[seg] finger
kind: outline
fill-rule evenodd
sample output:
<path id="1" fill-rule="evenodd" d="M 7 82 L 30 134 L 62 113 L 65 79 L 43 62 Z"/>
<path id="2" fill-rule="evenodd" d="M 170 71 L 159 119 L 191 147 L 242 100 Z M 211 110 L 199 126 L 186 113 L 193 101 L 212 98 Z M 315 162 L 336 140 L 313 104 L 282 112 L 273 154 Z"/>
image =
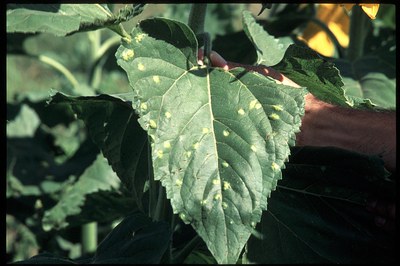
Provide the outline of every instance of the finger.
<path id="1" fill-rule="evenodd" d="M 229 70 L 229 67 L 227 61 L 220 55 L 216 52 L 215 51 L 211 51 L 210 55 L 210 59 L 213 66 L 218 67 L 220 67 L 226 70 Z"/>
<path id="2" fill-rule="evenodd" d="M 376 226 L 387 232 L 394 232 L 395 230 L 395 225 L 394 220 L 389 220 L 385 218 L 380 216 L 376 216 L 374 219 Z"/>
<path id="3" fill-rule="evenodd" d="M 204 52 L 202 48 L 201 48 L 199 49 L 198 50 L 198 64 L 200 65 L 204 65 L 203 61 L 204 59 Z"/>
<path id="4" fill-rule="evenodd" d="M 387 217 L 391 219 L 395 218 L 396 207 L 394 203 L 390 203 L 385 201 L 374 199 L 372 199 L 367 202 L 366 209 L 371 212 L 376 214 L 382 217 Z"/>

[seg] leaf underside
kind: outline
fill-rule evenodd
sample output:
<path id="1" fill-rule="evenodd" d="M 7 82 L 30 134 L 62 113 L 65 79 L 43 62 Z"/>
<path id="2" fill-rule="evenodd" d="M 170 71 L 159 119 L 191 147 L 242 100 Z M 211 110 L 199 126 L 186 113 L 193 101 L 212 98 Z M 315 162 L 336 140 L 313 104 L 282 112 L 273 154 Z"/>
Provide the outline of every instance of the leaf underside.
<path id="1" fill-rule="evenodd" d="M 278 84 L 262 75 L 237 68 L 230 71 L 197 65 L 197 53 L 198 45 L 194 34 L 185 24 L 171 20 L 156 18 L 142 21 L 132 32 L 132 42 L 123 42 L 116 54 L 119 65 L 126 71 L 134 93 L 133 105 L 140 117 L 139 122 L 149 135 L 151 140 L 153 166 L 155 179 L 160 181 L 165 188 L 173 209 L 185 223 L 190 223 L 203 239 L 218 263 L 235 263 L 256 224 L 260 221 L 262 210 L 267 209 L 267 199 L 281 177 L 281 168 L 290 153 L 288 143 L 294 144 L 294 133 L 298 132 L 304 105 L 304 90 L 298 90 Z"/>

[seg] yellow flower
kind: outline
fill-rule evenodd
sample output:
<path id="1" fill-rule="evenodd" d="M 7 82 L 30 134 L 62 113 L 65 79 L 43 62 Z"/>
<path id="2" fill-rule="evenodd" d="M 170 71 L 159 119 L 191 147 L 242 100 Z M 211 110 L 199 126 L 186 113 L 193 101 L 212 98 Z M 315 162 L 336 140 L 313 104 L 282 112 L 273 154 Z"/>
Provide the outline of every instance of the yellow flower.
<path id="1" fill-rule="evenodd" d="M 363 10 L 371 19 L 375 19 L 376 17 L 376 15 L 379 9 L 379 4 L 358 4 Z M 355 4 L 341 4 L 347 9 L 345 10 L 350 11 Z"/>
<path id="2" fill-rule="evenodd" d="M 319 4 L 318 7 L 316 17 L 328 27 L 335 36 L 341 46 L 345 48 L 348 47 L 349 41 L 349 35 L 350 19 L 348 15 L 342 7 L 343 7 L 349 11 L 356 4 Z M 313 22 L 310 22 L 299 38 L 307 43 L 309 47 L 315 50 L 325 56 L 333 56 L 335 51 L 335 46 L 325 31 L 318 25 Z M 364 11 L 371 19 L 375 19 L 377 13 L 379 8 L 379 4 L 359 4 Z"/>

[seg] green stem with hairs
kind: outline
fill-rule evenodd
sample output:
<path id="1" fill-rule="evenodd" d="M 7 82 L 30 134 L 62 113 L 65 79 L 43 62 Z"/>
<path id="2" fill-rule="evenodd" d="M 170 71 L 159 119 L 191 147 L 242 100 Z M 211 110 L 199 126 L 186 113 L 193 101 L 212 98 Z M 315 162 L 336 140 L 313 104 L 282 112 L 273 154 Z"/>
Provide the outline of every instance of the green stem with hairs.
<path id="1" fill-rule="evenodd" d="M 188 25 L 193 31 L 196 35 L 204 32 L 204 28 L 206 12 L 207 4 L 192 4 L 190 12 L 189 17 Z"/>

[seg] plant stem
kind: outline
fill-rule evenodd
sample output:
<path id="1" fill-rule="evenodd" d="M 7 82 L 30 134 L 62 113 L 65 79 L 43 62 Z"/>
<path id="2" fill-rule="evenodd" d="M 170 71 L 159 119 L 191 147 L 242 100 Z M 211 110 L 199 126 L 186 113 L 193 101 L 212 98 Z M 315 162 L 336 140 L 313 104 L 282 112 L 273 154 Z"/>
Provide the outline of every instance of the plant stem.
<path id="1" fill-rule="evenodd" d="M 189 17 L 188 25 L 193 31 L 196 35 L 204 32 L 204 28 L 206 12 L 207 4 L 192 4 L 190 12 Z"/>
<path id="2" fill-rule="evenodd" d="M 363 55 L 365 38 L 369 28 L 369 19 L 366 14 L 365 15 L 359 5 L 353 5 L 350 21 L 349 44 L 347 51 L 347 59 L 350 61 L 354 61 Z"/>
<path id="3" fill-rule="evenodd" d="M 113 46 L 118 44 L 121 40 L 120 36 L 115 36 L 106 40 L 101 46 L 97 48 L 92 59 L 92 64 L 89 71 L 89 86 L 95 89 L 97 89 L 100 83 L 101 79 L 101 75 L 103 71 L 103 66 L 104 64 L 107 60 L 107 53 Z"/>
<path id="4" fill-rule="evenodd" d="M 38 59 L 38 60 L 51 66 L 57 70 L 64 75 L 71 84 L 75 92 L 76 92 L 79 86 L 79 84 L 78 82 L 72 73 L 63 65 L 57 61 L 56 60 L 44 55 L 40 55 L 38 56 L 32 56 L 34 57 Z"/>
<path id="5" fill-rule="evenodd" d="M 82 254 L 91 254 L 95 252 L 97 247 L 97 222 L 92 222 L 86 224 L 82 226 L 82 232 L 81 236 L 82 244 Z"/>

